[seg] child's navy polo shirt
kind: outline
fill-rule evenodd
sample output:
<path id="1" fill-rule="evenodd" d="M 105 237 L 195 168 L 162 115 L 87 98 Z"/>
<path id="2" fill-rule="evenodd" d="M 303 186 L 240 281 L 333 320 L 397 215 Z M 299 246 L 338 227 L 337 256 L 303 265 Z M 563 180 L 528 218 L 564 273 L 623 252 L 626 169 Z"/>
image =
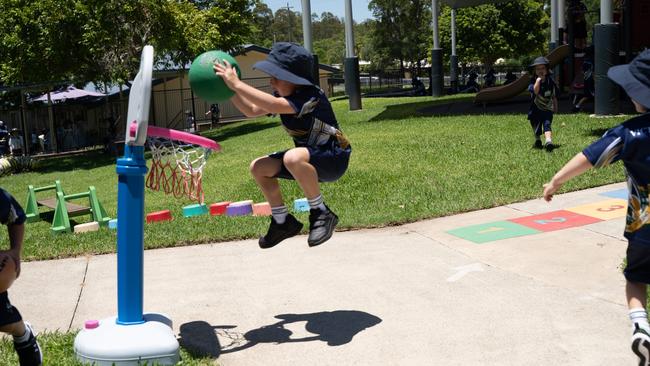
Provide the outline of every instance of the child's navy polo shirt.
<path id="1" fill-rule="evenodd" d="M 625 237 L 634 242 L 650 245 L 650 212 L 648 208 L 648 192 L 650 188 L 650 113 L 646 113 L 640 116 L 631 119 L 607 131 L 602 137 L 583 150 L 584 154 L 594 167 L 598 168 L 622 160 L 626 170 L 629 190 Z"/>
<path id="2" fill-rule="evenodd" d="M 312 130 L 316 121 L 320 121 L 339 130 L 339 126 L 330 103 L 325 94 L 321 89 L 314 87 L 303 87 L 296 90 L 292 95 L 284 97 L 295 111 L 295 114 L 280 114 L 282 125 L 293 138 L 295 145 L 299 147 L 304 146 L 314 145 Z M 312 135 L 312 140 L 310 144 L 310 135 Z M 325 141 L 320 140 L 321 143 Z"/>
<path id="3" fill-rule="evenodd" d="M 9 193 L 4 190 L 0 188 L 0 223 L 7 225 L 17 225 L 25 223 L 26 217 L 22 208 Z"/>

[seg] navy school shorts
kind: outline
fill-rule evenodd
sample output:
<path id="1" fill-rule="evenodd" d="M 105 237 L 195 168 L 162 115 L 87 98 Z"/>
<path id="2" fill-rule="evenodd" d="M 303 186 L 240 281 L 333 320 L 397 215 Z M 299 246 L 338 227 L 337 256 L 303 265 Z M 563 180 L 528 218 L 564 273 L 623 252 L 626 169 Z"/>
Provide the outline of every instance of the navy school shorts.
<path id="1" fill-rule="evenodd" d="M 332 182 L 337 180 L 344 174 L 347 169 L 351 152 L 351 145 L 344 149 L 334 143 L 316 147 L 307 146 L 310 156 L 309 162 L 317 171 L 319 182 Z M 280 172 L 274 177 L 294 180 L 294 178 L 282 162 Z M 268 154 L 269 157 L 282 160 L 284 155 L 288 150 Z"/>
<path id="2" fill-rule="evenodd" d="M 541 110 L 534 105 L 533 105 L 528 113 L 528 118 L 530 121 L 531 126 L 536 136 L 542 135 L 543 133 L 548 131 L 552 131 L 551 126 L 553 119 L 553 112 L 549 111 L 545 111 Z"/>
<path id="3" fill-rule="evenodd" d="M 9 301 L 8 296 L 8 292 L 6 291 L 0 294 L 0 326 L 4 326 L 18 322 L 22 320 L 22 318 L 17 308 L 14 307 Z"/>

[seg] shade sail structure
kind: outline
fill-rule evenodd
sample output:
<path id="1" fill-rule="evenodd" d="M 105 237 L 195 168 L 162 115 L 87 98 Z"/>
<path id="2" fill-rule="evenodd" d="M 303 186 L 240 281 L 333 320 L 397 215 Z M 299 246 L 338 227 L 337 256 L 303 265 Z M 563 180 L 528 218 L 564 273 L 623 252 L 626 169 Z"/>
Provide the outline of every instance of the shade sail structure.
<path id="1" fill-rule="evenodd" d="M 57 90 L 50 93 L 52 102 L 55 103 L 61 103 L 69 100 L 80 101 L 94 101 L 107 95 L 100 93 L 77 88 L 73 86 L 68 86 Z M 31 102 L 48 102 L 48 97 L 47 93 L 31 100 Z"/>
<path id="2" fill-rule="evenodd" d="M 442 0 L 442 3 L 455 9 L 459 8 L 470 7 L 486 4 L 492 4 L 513 1 L 517 0 Z"/>

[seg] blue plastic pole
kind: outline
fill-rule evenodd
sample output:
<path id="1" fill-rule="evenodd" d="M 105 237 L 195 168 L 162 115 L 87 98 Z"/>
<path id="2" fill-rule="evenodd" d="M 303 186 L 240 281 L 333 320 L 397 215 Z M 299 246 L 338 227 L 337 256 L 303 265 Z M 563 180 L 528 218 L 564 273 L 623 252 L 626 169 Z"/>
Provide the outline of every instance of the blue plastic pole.
<path id="1" fill-rule="evenodd" d="M 147 171 L 146 163 L 144 157 L 144 147 L 125 145 L 124 157 L 117 160 L 118 188 L 118 225 L 117 236 L 118 310 L 117 323 L 125 325 L 143 323 L 143 268 L 144 246 L 144 177 Z"/>

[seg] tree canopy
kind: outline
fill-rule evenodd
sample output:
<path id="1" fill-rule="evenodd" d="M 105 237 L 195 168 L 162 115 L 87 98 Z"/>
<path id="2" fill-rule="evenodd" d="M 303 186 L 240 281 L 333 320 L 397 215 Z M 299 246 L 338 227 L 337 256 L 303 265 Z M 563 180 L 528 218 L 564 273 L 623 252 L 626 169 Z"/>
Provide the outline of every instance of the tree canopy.
<path id="1" fill-rule="evenodd" d="M 137 69 L 142 48 L 147 44 L 154 45 L 158 59 L 182 65 L 199 53 L 211 49 L 232 50 L 242 45 L 252 32 L 251 24 L 253 0 L 187 0 L 169 1 L 147 0 L 41 0 L 37 1 L 19 0 L 0 0 L 0 25 L 5 32 L 0 33 L 0 83 L 10 85 L 23 83 L 71 81 L 80 83 L 90 81 L 101 82 L 124 82 L 133 77 Z"/>

